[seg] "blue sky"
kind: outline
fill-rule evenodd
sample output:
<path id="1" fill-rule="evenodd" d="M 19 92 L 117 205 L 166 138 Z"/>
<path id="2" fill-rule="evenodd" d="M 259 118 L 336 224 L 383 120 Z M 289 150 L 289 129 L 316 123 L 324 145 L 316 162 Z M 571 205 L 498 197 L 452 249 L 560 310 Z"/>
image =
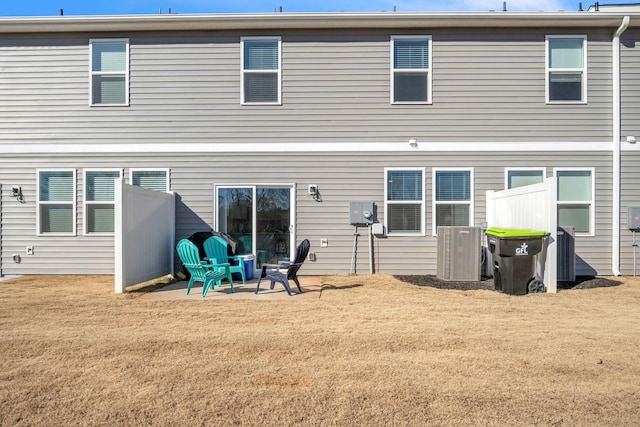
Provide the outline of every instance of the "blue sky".
<path id="1" fill-rule="evenodd" d="M 391 11 L 395 5 L 398 11 L 479 11 L 502 10 L 503 0 L 335 0 L 298 0 L 294 1 L 276 0 L 255 0 L 249 1 L 217 0 L 43 0 L 5 0 L 0 3 L 0 16 L 52 16 L 59 15 L 60 9 L 64 9 L 64 15 L 156 14 L 161 10 L 165 14 L 170 7 L 173 13 L 246 13 L 273 12 L 276 7 L 282 6 L 284 12 L 326 12 L 349 11 Z M 507 10 L 512 11 L 577 11 L 580 0 L 507 0 Z M 588 1 L 581 1 L 585 10 L 593 3 Z M 622 1 L 612 1 L 608 3 L 622 3 Z"/>

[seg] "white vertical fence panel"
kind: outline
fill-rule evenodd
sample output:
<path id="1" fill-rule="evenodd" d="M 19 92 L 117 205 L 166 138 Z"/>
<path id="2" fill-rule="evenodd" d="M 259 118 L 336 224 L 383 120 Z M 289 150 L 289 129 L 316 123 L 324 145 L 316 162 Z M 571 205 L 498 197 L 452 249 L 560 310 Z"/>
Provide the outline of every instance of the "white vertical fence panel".
<path id="1" fill-rule="evenodd" d="M 2 184 L 0 184 L 0 278 L 4 276 L 3 269 L 3 246 L 2 237 L 3 233 L 2 218 L 3 211 L 2 210 Z"/>
<path id="2" fill-rule="evenodd" d="M 557 178 L 548 178 L 542 183 L 508 190 L 487 192 L 487 222 L 489 227 L 520 228 L 529 228 L 535 230 L 546 231 L 550 233 L 549 244 L 547 248 L 544 269 L 544 281 L 548 292 L 557 293 Z"/>
<path id="3" fill-rule="evenodd" d="M 127 286 L 156 278 L 173 273 L 173 263 L 175 240 L 175 197 L 173 193 L 167 193 L 145 189 L 140 187 L 124 184 L 122 179 L 117 179 L 115 186 L 115 293 L 122 293 Z"/>

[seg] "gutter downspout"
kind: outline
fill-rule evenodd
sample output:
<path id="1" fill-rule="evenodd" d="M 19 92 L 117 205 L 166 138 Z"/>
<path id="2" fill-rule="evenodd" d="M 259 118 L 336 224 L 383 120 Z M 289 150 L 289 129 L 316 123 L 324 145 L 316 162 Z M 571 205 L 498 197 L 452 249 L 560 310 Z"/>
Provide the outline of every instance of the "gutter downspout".
<path id="1" fill-rule="evenodd" d="M 613 125 L 613 161 L 612 170 L 613 178 L 612 207 L 612 274 L 616 276 L 620 276 L 620 235 L 621 189 L 620 191 L 621 183 L 621 77 L 620 38 L 623 32 L 628 28 L 630 20 L 630 16 L 625 16 L 622 21 L 620 26 L 614 34 L 612 42 L 612 67 L 613 89 L 612 119 Z"/>

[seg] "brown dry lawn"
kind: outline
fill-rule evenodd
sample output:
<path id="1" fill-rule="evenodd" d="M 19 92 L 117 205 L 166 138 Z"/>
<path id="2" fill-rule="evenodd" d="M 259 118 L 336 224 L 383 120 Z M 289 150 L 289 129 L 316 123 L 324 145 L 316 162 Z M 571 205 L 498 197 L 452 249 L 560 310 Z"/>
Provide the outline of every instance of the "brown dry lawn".
<path id="1" fill-rule="evenodd" d="M 487 290 L 459 291 L 412 286 L 385 275 L 325 277 L 321 299 L 308 301 L 206 300 L 142 301 L 133 293 L 114 295 L 112 277 L 47 276 L 18 278 L 0 282 L 0 426 L 122 426 L 293 425 L 332 426 L 504 425 L 631 426 L 640 424 L 640 279 L 625 278 L 622 286 L 515 297 Z"/>

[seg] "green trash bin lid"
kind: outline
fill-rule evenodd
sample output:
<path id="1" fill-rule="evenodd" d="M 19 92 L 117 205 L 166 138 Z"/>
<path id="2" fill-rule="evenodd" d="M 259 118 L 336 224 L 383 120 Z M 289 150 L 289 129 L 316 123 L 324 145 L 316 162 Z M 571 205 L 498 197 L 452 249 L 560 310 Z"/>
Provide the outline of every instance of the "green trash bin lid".
<path id="1" fill-rule="evenodd" d="M 529 229 L 504 228 L 498 227 L 492 227 L 486 230 L 486 234 L 498 237 L 505 238 L 519 238 L 542 237 L 547 236 L 551 233 L 544 231 L 540 231 Z"/>

